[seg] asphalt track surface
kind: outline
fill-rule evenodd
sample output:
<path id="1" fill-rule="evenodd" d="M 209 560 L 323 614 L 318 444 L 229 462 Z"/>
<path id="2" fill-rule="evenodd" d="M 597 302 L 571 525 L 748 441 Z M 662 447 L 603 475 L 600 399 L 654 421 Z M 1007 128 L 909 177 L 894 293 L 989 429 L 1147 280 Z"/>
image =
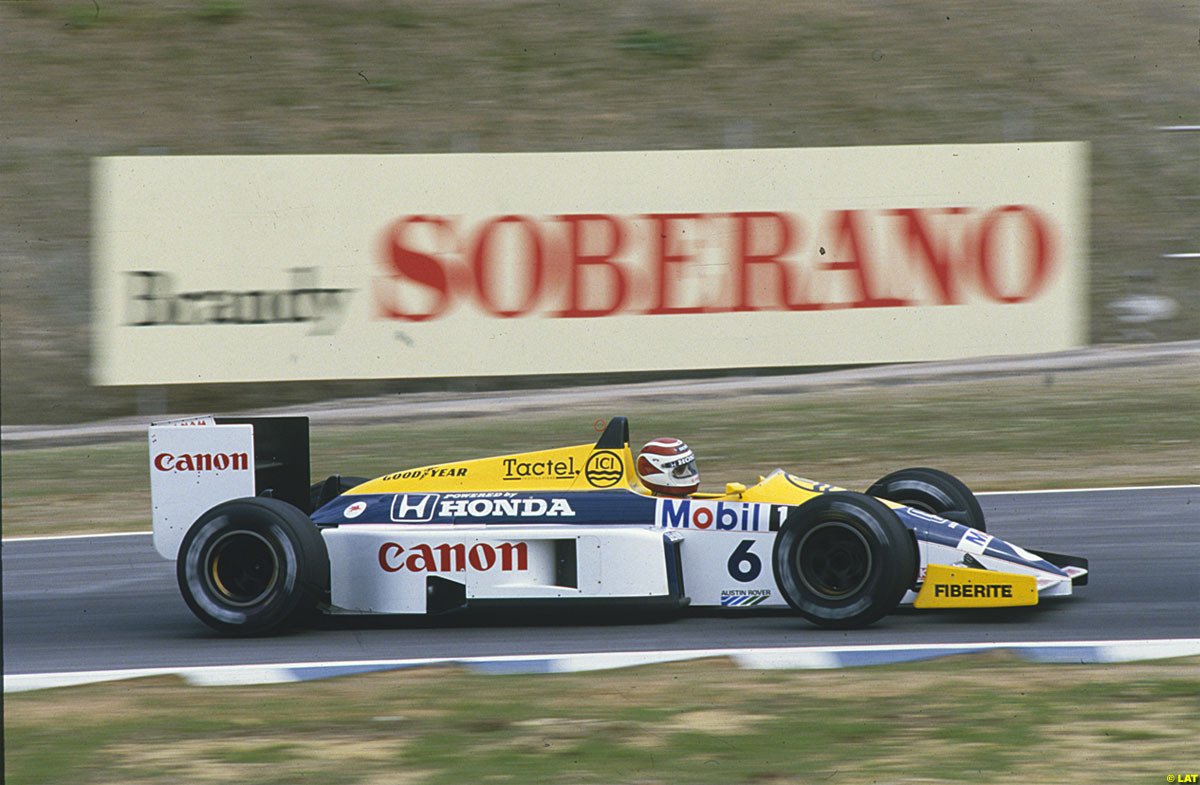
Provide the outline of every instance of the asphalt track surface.
<path id="1" fill-rule="evenodd" d="M 146 535 L 40 540 L 10 540 L 3 543 L 3 646 L 5 675 L 116 669 L 415 658 L 443 658 L 596 652 L 888 644 L 1049 642 L 1196 638 L 1200 633 L 1200 485 L 1190 487 L 982 495 L 989 531 L 1022 546 L 1084 556 L 1090 560 L 1091 581 L 1074 596 L 1032 608 L 984 612 L 896 612 L 864 631 L 820 630 L 785 612 L 692 610 L 667 615 L 506 613 L 501 615 L 430 618 L 329 618 L 313 628 L 265 639 L 229 639 L 218 636 L 193 617 L 178 594 L 172 564 L 159 558 Z"/>

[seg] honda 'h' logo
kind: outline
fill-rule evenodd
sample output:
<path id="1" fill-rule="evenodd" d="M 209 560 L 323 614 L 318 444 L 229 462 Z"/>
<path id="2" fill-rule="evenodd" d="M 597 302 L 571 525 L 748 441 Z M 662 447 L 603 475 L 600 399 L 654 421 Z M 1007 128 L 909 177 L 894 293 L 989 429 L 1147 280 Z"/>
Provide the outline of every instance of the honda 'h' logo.
<path id="1" fill-rule="evenodd" d="M 391 520 L 398 522 L 418 522 L 431 520 L 437 507 L 440 494 L 401 494 L 394 498 L 391 513 Z"/>

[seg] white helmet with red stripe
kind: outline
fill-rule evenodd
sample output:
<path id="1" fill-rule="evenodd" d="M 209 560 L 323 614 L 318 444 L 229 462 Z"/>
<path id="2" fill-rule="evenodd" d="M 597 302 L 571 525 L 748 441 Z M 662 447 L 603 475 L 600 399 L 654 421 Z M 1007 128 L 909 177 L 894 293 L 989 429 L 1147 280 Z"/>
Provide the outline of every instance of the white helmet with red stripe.
<path id="1" fill-rule="evenodd" d="M 684 496 L 699 490 L 700 478 L 693 452 L 684 442 L 673 438 L 659 438 L 648 442 L 642 449 L 637 458 L 636 465 L 638 474 L 643 483 L 656 493 L 678 496 Z"/>

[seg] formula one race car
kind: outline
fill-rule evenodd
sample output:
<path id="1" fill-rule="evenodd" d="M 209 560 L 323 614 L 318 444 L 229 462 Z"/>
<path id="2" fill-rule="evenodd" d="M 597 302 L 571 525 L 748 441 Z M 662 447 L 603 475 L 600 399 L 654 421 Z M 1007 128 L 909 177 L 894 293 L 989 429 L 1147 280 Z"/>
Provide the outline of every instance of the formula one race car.
<path id="1" fill-rule="evenodd" d="M 950 475 L 930 469 L 907 469 L 890 474 L 859 494 L 775 470 L 752 486 L 730 482 L 723 493 L 655 496 L 635 473 L 626 418 L 612 418 L 596 443 L 412 468 L 370 480 L 334 476 L 310 486 L 307 417 L 201 418 L 153 424 L 149 431 L 154 544 L 162 556 L 176 560 L 179 587 L 191 611 L 213 628 L 231 634 L 263 634 L 294 624 L 312 612 L 368 614 L 432 614 L 499 603 L 626 604 L 637 606 L 789 607 L 818 626 L 846 628 L 868 625 L 903 603 L 922 608 L 977 608 L 1032 605 L 1086 583 L 1087 561 L 1077 557 L 1026 550 L 988 534 L 980 506 L 966 486 Z"/>

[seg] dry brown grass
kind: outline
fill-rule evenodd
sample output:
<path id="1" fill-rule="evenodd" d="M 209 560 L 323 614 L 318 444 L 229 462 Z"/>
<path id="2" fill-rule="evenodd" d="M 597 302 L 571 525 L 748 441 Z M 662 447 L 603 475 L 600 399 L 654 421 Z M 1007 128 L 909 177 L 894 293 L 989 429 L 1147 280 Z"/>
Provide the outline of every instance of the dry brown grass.
<path id="1" fill-rule="evenodd" d="M 719 659 L 587 674 L 525 677 L 478 676 L 452 668 L 399 671 L 296 685 L 198 689 L 164 678 L 7 696 L 5 711 L 10 782 L 144 783 L 337 781 L 350 783 L 541 782 L 845 782 L 946 783 L 1163 782 L 1166 774 L 1196 770 L 1194 739 L 1200 734 L 1200 662 L 1193 659 L 1119 665 L 1030 665 L 998 652 L 897 667 L 823 671 L 742 671 Z M 33 769 L 51 739 L 65 760 Z"/>

